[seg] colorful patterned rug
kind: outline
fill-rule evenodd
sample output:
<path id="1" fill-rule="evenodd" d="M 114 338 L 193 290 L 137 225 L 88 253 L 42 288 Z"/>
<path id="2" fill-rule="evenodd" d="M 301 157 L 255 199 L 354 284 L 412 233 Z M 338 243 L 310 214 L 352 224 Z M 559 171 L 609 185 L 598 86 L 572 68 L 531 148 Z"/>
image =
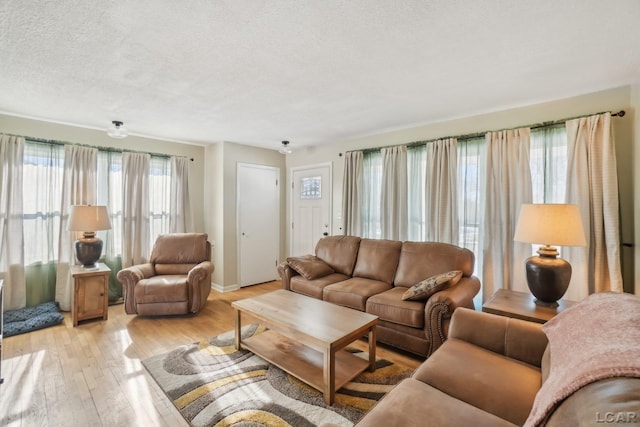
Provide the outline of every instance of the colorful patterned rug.
<path id="1" fill-rule="evenodd" d="M 280 426 L 309 427 L 328 422 L 343 426 L 352 426 L 388 391 L 401 380 L 411 375 L 411 369 L 380 359 L 374 373 L 365 372 L 337 392 L 334 405 L 326 406 L 321 393 L 246 350 L 236 351 L 234 345 L 234 330 L 210 339 L 207 343 L 196 343 L 182 346 L 166 354 L 152 357 L 143 361 L 145 367 L 187 421 L 193 426 Z M 242 334 L 247 337 L 262 332 L 263 328 L 257 325 L 250 325 L 243 328 Z M 367 353 L 356 350 L 348 350 L 361 357 L 368 359 Z"/>

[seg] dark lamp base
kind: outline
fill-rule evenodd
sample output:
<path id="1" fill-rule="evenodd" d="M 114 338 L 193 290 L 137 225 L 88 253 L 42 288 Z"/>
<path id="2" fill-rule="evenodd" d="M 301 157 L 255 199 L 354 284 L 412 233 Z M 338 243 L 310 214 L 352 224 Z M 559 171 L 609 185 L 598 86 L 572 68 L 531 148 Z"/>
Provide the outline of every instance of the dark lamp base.
<path id="1" fill-rule="evenodd" d="M 552 256 L 534 256 L 527 259 L 526 264 L 526 273 L 527 281 L 530 291 L 536 297 L 535 304 L 547 307 L 558 307 L 557 301 L 562 298 L 568 288 L 572 272 L 571 265 L 563 259 Z"/>
<path id="2" fill-rule="evenodd" d="M 96 237 L 91 238 L 86 238 L 80 239 L 75 242 L 76 255 L 79 262 L 82 263 L 85 268 L 91 268 L 95 267 L 95 263 L 99 260 L 102 252 L 103 245 L 103 241 Z"/>

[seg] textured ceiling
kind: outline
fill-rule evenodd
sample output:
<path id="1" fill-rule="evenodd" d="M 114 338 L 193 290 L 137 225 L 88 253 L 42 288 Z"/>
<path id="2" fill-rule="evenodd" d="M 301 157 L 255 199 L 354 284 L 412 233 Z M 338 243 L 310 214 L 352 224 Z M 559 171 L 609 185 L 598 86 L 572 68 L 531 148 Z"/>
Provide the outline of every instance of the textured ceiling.
<path id="1" fill-rule="evenodd" d="M 123 120 L 132 134 L 204 144 L 221 140 L 277 149 L 281 140 L 290 139 L 292 147 L 325 143 L 377 132 L 568 97 L 638 82 L 640 78 L 640 0 L 561 0 L 516 1 L 512 0 L 339 0 L 230 0 L 226 1 L 124 0 L 50 0 L 46 1 L 2 0 L 0 4 L 0 112 L 87 127 L 106 128 L 112 120 Z"/>

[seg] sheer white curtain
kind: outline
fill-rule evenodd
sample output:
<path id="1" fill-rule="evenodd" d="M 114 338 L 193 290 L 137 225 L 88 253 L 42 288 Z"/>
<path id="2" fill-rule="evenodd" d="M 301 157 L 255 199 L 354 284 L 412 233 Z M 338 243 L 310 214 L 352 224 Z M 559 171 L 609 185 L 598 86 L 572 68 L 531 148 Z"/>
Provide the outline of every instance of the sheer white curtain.
<path id="1" fill-rule="evenodd" d="M 377 239 L 381 238 L 381 202 L 382 164 L 382 158 L 379 151 L 366 153 L 363 157 L 363 185 L 364 189 L 361 200 L 362 205 L 361 215 L 362 220 L 361 237 Z"/>
<path id="2" fill-rule="evenodd" d="M 65 149 L 63 145 L 33 142 L 26 139 L 22 174 L 23 184 L 23 234 L 25 242 L 38 242 L 38 244 L 27 244 L 24 248 L 25 278 L 27 290 L 26 306 L 32 306 L 45 302 L 54 301 L 56 296 L 56 277 L 59 247 L 62 191 L 63 185 Z"/>
<path id="3" fill-rule="evenodd" d="M 97 204 L 97 149 L 93 148 L 71 145 L 66 145 L 65 150 L 64 167 L 62 187 L 62 199 L 60 211 L 61 215 L 56 287 L 56 299 L 59 303 L 61 309 L 67 311 L 71 310 L 73 290 L 70 266 L 77 263 L 74 249 L 75 233 L 67 230 L 70 209 L 72 205 L 78 205 Z"/>
<path id="4" fill-rule="evenodd" d="M 406 146 L 397 146 L 395 147 L 385 148 L 381 149 L 382 163 L 381 203 L 380 207 L 381 213 L 381 238 L 393 240 L 407 240 L 407 224 L 408 220 L 407 207 L 407 151 Z"/>
<path id="5" fill-rule="evenodd" d="M 115 274 L 122 269 L 122 204 L 123 200 L 122 193 L 122 153 L 110 151 L 99 151 L 98 156 L 98 204 L 107 206 L 109 212 L 112 228 L 108 230 L 98 231 L 98 235 L 104 243 L 101 261 L 105 263 L 111 270 L 109 281 L 109 301 L 117 301 L 123 296 L 122 287 Z"/>
<path id="6" fill-rule="evenodd" d="M 343 225 L 343 231 L 345 235 L 351 235 L 360 236 L 362 233 L 361 208 L 361 201 L 363 190 L 363 153 L 359 150 L 345 153 L 345 158 L 343 182 L 342 207 Z"/>
<path id="7" fill-rule="evenodd" d="M 426 145 L 412 147 L 407 149 L 408 198 L 407 202 L 408 216 L 407 239 L 411 241 L 425 241 L 425 180 L 426 172 L 425 167 Z"/>
<path id="8" fill-rule="evenodd" d="M 193 231 L 193 220 L 190 203 L 188 175 L 189 158 L 172 156 L 170 160 L 170 166 L 171 170 L 169 224 L 169 233 L 181 233 Z"/>
<path id="9" fill-rule="evenodd" d="M 426 230 L 425 237 L 427 241 L 431 241 L 458 244 L 459 233 L 457 203 L 457 141 L 454 137 L 448 139 L 435 141 L 426 145 L 425 206 Z"/>
<path id="10" fill-rule="evenodd" d="M 123 166 L 123 254 L 122 264 L 124 268 L 145 262 L 149 260 L 151 242 L 150 235 L 149 179 L 150 163 L 150 154 L 124 152 L 122 156 Z"/>
<path id="11" fill-rule="evenodd" d="M 587 241 L 587 248 L 573 247 L 567 248 L 565 258 L 572 264 L 573 270 L 571 282 L 565 298 L 572 300 L 581 300 L 590 293 L 608 291 L 623 292 L 620 262 L 618 185 L 616 167 L 615 146 L 612 132 L 610 112 L 598 115 L 567 121 L 568 164 L 567 173 L 567 202 L 577 204 L 580 208 Z"/>
<path id="12" fill-rule="evenodd" d="M 529 159 L 530 141 L 530 128 L 515 129 L 487 133 L 486 138 L 487 155 L 484 217 L 484 226 L 481 233 L 483 252 L 483 300 L 489 298 L 497 289 L 506 288 L 519 291 L 528 292 L 524 267 L 525 259 L 531 256 L 530 245 L 513 241 L 520 206 L 524 203 L 532 203 L 532 189 Z"/>
<path id="13" fill-rule="evenodd" d="M 0 135 L 0 272 L 0 278 L 4 280 L 4 293 L 3 300 L 5 309 L 16 309 L 26 306 L 26 290 L 24 265 L 23 220 L 23 201 L 22 197 L 23 191 L 22 178 L 25 138 L 6 135 Z M 37 242 L 30 242 L 31 245 Z"/>

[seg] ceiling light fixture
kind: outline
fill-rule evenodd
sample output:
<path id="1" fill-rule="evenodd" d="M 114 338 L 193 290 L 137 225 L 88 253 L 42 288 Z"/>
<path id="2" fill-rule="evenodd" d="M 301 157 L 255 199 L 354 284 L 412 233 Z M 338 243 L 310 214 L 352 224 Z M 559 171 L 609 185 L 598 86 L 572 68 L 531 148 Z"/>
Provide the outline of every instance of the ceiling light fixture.
<path id="1" fill-rule="evenodd" d="M 120 139 L 128 137 L 128 131 L 123 122 L 114 120 L 111 126 L 107 129 L 107 133 L 109 137 Z"/>
<path id="2" fill-rule="evenodd" d="M 292 149 L 290 148 L 289 147 L 289 141 L 282 141 L 282 146 L 279 150 L 280 153 L 287 155 L 292 153 Z"/>

